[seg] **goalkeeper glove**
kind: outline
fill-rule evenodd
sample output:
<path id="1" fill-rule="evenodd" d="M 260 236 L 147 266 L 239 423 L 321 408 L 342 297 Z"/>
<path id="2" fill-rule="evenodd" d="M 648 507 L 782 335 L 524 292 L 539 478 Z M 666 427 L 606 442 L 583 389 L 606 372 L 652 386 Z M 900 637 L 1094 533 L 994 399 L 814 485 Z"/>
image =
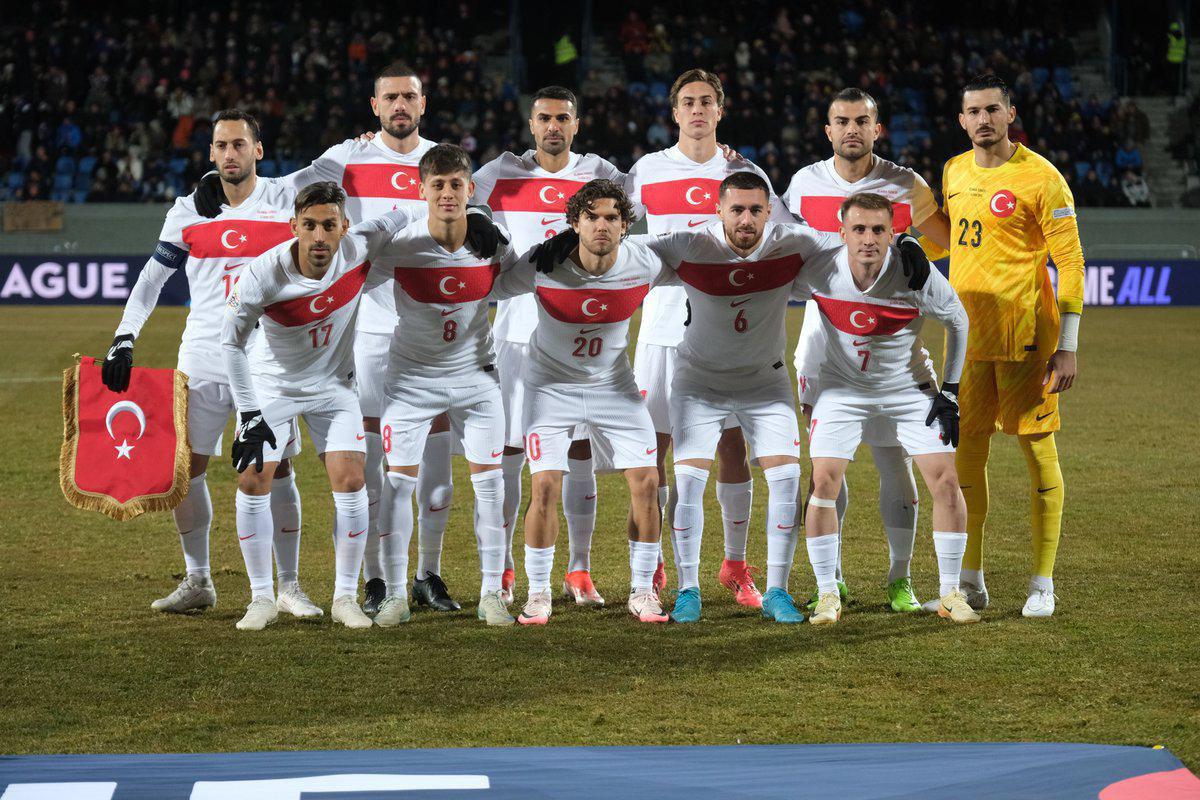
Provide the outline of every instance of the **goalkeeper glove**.
<path id="1" fill-rule="evenodd" d="M 547 274 L 551 273 L 557 265 L 563 263 L 579 245 L 579 236 L 572 228 L 568 228 L 558 234 L 536 246 L 532 253 L 531 258 L 535 262 L 537 271 Z"/>
<path id="2" fill-rule="evenodd" d="M 467 216 L 467 227 L 466 246 L 477 256 L 484 259 L 491 259 L 495 254 L 500 244 L 507 244 L 509 240 L 503 236 L 501 230 L 492 220 L 489 209 L 485 206 L 469 206 Z"/>
<path id="3" fill-rule="evenodd" d="M 127 390 L 130 382 L 131 372 L 133 365 L 133 350 L 134 336 L 126 334 L 115 337 L 103 363 L 101 377 L 104 384 L 110 391 L 119 393 Z"/>
<path id="4" fill-rule="evenodd" d="M 903 272 L 908 281 L 908 287 L 914 291 L 919 291 L 924 287 L 930 275 L 931 265 L 918 240 L 909 234 L 905 233 L 899 236 L 896 242 L 900 255 Z"/>
<path id="5" fill-rule="evenodd" d="M 255 464 L 256 472 L 262 473 L 264 459 L 264 443 L 269 443 L 272 447 L 276 447 L 276 440 L 270 425 L 265 421 L 259 409 L 241 413 L 240 418 L 231 452 L 233 466 L 238 473 L 243 472 L 251 463 Z"/>
<path id="6" fill-rule="evenodd" d="M 957 448 L 959 439 L 959 406 L 957 398 L 958 384 L 944 382 L 940 390 L 933 398 L 931 407 L 926 420 L 926 425 L 931 427 L 935 420 L 940 424 L 942 431 L 941 439 L 945 443 Z"/>
<path id="7" fill-rule="evenodd" d="M 218 172 L 210 171 L 199 180 L 193 198 L 197 213 L 206 218 L 214 218 L 220 215 L 222 205 L 228 203 Z"/>

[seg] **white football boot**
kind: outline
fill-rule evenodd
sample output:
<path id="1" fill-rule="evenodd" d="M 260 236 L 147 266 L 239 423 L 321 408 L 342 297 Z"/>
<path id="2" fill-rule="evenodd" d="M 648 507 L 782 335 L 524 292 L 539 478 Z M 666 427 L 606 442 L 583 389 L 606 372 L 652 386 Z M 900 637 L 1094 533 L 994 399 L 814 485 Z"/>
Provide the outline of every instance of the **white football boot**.
<path id="1" fill-rule="evenodd" d="M 391 595 L 386 597 L 380 605 L 379 609 L 374 618 L 376 624 L 382 627 L 395 627 L 402 623 L 408 622 L 411 618 L 411 613 L 407 597 L 403 595 Z"/>
<path id="2" fill-rule="evenodd" d="M 363 629 L 372 627 L 375 623 L 366 615 L 358 604 L 356 597 L 348 594 L 334 598 L 331 609 L 331 617 L 334 622 L 353 629 Z"/>
<path id="3" fill-rule="evenodd" d="M 512 626 L 516 620 L 508 611 L 503 598 L 503 589 L 482 595 L 477 610 L 477 617 L 490 626 Z"/>
<path id="4" fill-rule="evenodd" d="M 277 603 L 277 610 L 282 613 L 288 613 L 297 618 L 305 620 L 315 620 L 323 617 L 323 611 L 320 607 L 316 606 L 300 587 L 298 582 L 291 582 L 280 587 Z"/>
<path id="5" fill-rule="evenodd" d="M 248 606 L 246 613 L 241 620 L 235 624 L 238 630 L 261 630 L 276 621 L 278 617 L 278 612 L 275 601 L 268 597 L 260 597 L 252 600 Z"/>
<path id="6" fill-rule="evenodd" d="M 217 599 L 215 589 L 210 577 L 198 575 L 188 574 L 179 584 L 175 590 L 165 597 L 153 601 L 150 607 L 154 610 L 166 613 L 182 613 L 192 610 L 215 607 Z"/>
<path id="7" fill-rule="evenodd" d="M 1022 616 L 1028 618 L 1043 618 L 1052 616 L 1054 612 L 1056 597 L 1051 589 L 1033 588 L 1022 610 Z"/>

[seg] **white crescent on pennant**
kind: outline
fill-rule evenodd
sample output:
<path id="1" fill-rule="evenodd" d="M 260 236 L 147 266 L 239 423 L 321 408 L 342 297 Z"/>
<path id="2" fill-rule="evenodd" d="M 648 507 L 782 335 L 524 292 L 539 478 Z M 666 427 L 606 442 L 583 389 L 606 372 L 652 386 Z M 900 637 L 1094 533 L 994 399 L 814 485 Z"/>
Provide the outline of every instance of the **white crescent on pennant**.
<path id="1" fill-rule="evenodd" d="M 746 281 L 744 280 L 737 280 L 736 277 L 739 273 L 743 273 L 746 271 L 740 267 L 730 272 L 728 276 L 729 283 L 734 286 L 738 286 L 739 287 L 745 285 Z"/>
<path id="2" fill-rule="evenodd" d="M 694 200 L 692 196 L 693 192 L 703 191 L 702 187 L 692 186 L 685 193 L 685 200 L 692 205 L 701 205 L 702 200 Z"/>
<path id="3" fill-rule="evenodd" d="M 441 293 L 449 297 L 457 292 L 447 288 L 447 281 L 452 281 L 457 280 L 452 276 L 444 276 L 439 282 L 439 289 Z"/>
<path id="4" fill-rule="evenodd" d="M 857 315 L 862 315 L 866 316 L 862 310 L 856 310 L 850 313 L 849 320 L 850 324 L 854 327 L 863 330 L 869 329 L 869 324 L 864 324 L 857 321 Z"/>
<path id="5" fill-rule="evenodd" d="M 595 297 L 589 298 L 583 301 L 581 305 L 581 311 L 587 316 L 596 316 L 598 312 L 589 311 L 587 306 L 591 303 L 595 303 L 599 301 Z"/>
<path id="6" fill-rule="evenodd" d="M 134 414 L 138 421 L 140 426 L 137 438 L 141 438 L 144 433 L 146 425 L 146 420 L 144 412 L 134 401 L 124 400 L 116 403 L 108 410 L 105 421 L 107 430 L 110 437 L 115 440 L 111 425 L 113 420 L 122 413 L 130 413 Z"/>
<path id="7" fill-rule="evenodd" d="M 322 313 L 329 308 L 329 306 L 333 301 L 333 297 L 327 297 L 322 295 L 318 295 L 311 300 L 309 306 L 311 313 L 318 314 Z M 318 301 L 323 299 L 328 301 L 325 306 L 319 307 L 317 305 Z"/>
<path id="8" fill-rule="evenodd" d="M 221 235 L 220 240 L 223 246 L 229 249 L 236 249 L 238 245 L 229 243 L 228 238 L 231 234 L 236 234 L 238 233 L 236 229 L 228 229 Z"/>
<path id="9" fill-rule="evenodd" d="M 555 191 L 554 187 L 550 185 L 546 185 L 539 191 L 539 196 L 542 201 L 548 205 L 553 205 L 555 201 L 554 198 L 549 198 L 546 196 L 547 192 L 551 192 Z"/>

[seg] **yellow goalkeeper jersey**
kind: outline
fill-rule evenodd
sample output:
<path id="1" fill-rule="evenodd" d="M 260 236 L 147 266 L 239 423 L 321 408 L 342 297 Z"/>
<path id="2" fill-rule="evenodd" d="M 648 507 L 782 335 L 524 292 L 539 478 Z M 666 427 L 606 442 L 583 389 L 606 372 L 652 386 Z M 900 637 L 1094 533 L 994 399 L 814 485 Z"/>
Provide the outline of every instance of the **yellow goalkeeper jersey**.
<path id="1" fill-rule="evenodd" d="M 1012 361 L 1048 359 L 1058 345 L 1060 312 L 1082 312 L 1084 276 L 1083 257 L 1072 194 L 1064 178 L 1050 162 L 1019 143 L 1013 156 L 1002 166 L 984 169 L 976 164 L 972 150 L 948 160 L 943 173 L 944 208 L 951 222 L 950 281 L 965 307 L 971 324 L 966 358 L 975 360 Z M 1048 253 L 1059 271 L 1057 304 L 1047 267 Z"/>

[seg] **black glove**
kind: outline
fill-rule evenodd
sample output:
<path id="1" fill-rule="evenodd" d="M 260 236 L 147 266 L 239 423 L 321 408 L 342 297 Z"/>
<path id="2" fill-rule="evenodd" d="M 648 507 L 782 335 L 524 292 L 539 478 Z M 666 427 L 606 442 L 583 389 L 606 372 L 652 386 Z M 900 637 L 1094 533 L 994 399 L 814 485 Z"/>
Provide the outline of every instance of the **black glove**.
<path id="1" fill-rule="evenodd" d="M 940 392 L 933 397 L 932 405 L 926 420 L 926 425 L 931 426 L 936 419 L 942 428 L 942 441 L 954 447 L 958 447 L 959 435 L 959 406 L 957 398 L 958 383 L 943 383 Z"/>
<path id="2" fill-rule="evenodd" d="M 908 287 L 914 291 L 919 291 L 924 287 L 930 275 L 931 265 L 918 240 L 910 234 L 900 234 L 895 244 L 899 251 L 904 275 L 908 280 Z"/>
<path id="3" fill-rule="evenodd" d="M 481 206 L 472 206 L 468 209 L 467 218 L 467 225 L 466 246 L 477 256 L 484 259 L 489 259 L 494 256 L 500 244 L 505 244 L 509 241 L 491 219 L 490 211 Z"/>
<path id="4" fill-rule="evenodd" d="M 221 212 L 221 205 L 228 203 L 218 172 L 210 171 L 199 180 L 193 198 L 197 213 L 206 218 L 216 218 Z"/>
<path id="5" fill-rule="evenodd" d="M 573 229 L 569 227 L 553 237 L 542 242 L 534 248 L 531 257 L 536 264 L 537 271 L 547 274 L 551 273 L 556 266 L 566 261 L 570 254 L 579 246 L 579 236 Z"/>
<path id="6" fill-rule="evenodd" d="M 263 445 L 268 442 L 272 447 L 276 447 L 276 440 L 272 429 L 266 422 L 259 409 L 241 413 L 240 422 L 235 433 L 235 439 L 231 449 L 232 462 L 236 471 L 241 473 L 253 462 L 256 466 L 256 472 L 262 473 L 264 458 Z"/>
<path id="7" fill-rule="evenodd" d="M 692 309 L 690 305 L 690 300 L 685 300 L 686 316 L 684 323 L 684 327 L 690 326 L 691 321 L 692 317 Z"/>
<path id="8" fill-rule="evenodd" d="M 119 393 L 127 390 L 130 382 L 131 372 L 133 365 L 133 348 L 134 336 L 126 334 L 115 337 L 103 363 L 101 377 L 104 384 L 110 391 Z"/>

